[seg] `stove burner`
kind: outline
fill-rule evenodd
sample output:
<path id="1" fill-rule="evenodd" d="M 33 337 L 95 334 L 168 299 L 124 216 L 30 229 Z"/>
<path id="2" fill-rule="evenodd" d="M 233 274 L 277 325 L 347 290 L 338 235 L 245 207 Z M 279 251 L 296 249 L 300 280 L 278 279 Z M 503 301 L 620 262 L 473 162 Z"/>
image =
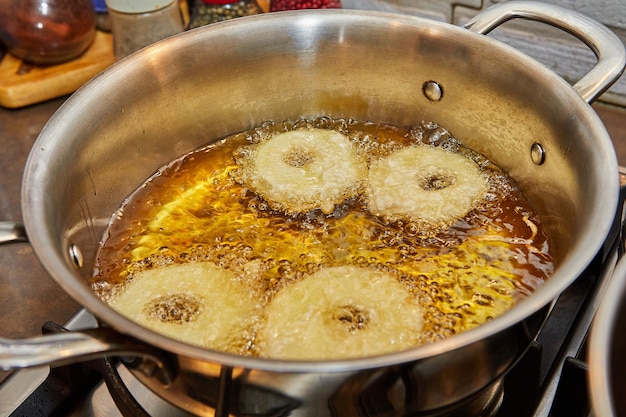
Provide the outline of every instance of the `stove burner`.
<path id="1" fill-rule="evenodd" d="M 619 248 L 604 260 L 601 255 L 575 283 L 566 290 L 554 305 L 541 334 L 519 361 L 505 377 L 496 381 L 475 396 L 449 409 L 426 414 L 412 415 L 416 417 L 562 417 L 586 417 L 589 406 L 584 358 L 584 339 L 600 295 L 605 277 L 611 274 L 618 255 Z M 35 413 L 44 416 L 83 416 L 85 408 L 97 410 L 104 390 L 115 411 L 92 413 L 93 417 L 133 417 L 166 416 L 189 417 L 187 413 L 172 406 L 150 392 L 118 360 L 107 359 L 52 369 L 46 381 L 12 413 L 11 417 L 31 416 Z M 359 397 L 357 409 L 360 416 L 366 417 L 391 415 L 376 391 L 385 392 L 384 387 L 373 387 Z M 216 410 L 216 417 L 264 415 L 289 415 L 274 410 L 275 414 L 250 414 L 252 408 L 229 403 L 228 398 L 238 398 L 224 394 L 223 400 Z M 44 332 L 64 330 L 59 326 L 48 322 L 44 327 Z M 413 384 L 403 380 L 408 395 Z M 228 383 L 226 377 L 215 383 Z M 393 375 L 393 381 L 399 381 L 398 375 Z M 0 385 L 0 396 L 4 388 Z M 214 398 L 210 403 L 217 404 Z"/>
<path id="2" fill-rule="evenodd" d="M 582 275 L 555 301 L 540 334 L 520 360 L 503 378 L 494 382 L 481 392 L 451 408 L 424 415 L 410 415 L 419 417 L 588 417 L 590 405 L 586 376 L 585 349 L 586 336 L 596 310 L 617 261 L 624 253 L 623 233 L 620 214 L 616 219 L 616 225 L 604 247 Z M 33 394 L 7 412 L 12 417 L 39 415 L 44 416 L 75 417 L 90 415 L 96 417 L 190 417 L 188 413 L 173 406 L 151 392 L 119 361 L 107 359 L 52 369 L 42 384 L 40 380 L 42 371 L 31 377 L 31 370 L 17 372 L 0 385 L 0 409 L 1 413 L 9 399 L 18 398 L 25 390 L 24 379 L 30 378 Z M 216 406 L 215 417 L 242 416 L 276 416 L 289 415 L 289 407 L 269 413 L 253 413 L 254 408 L 232 403 L 240 394 L 234 395 L 227 374 L 215 381 L 220 386 L 221 398 L 210 400 Z M 370 388 L 369 394 L 360 395 L 357 410 L 359 416 L 365 417 L 397 415 L 389 412 L 375 392 L 379 386 Z M 66 327 L 74 330 L 96 326 L 95 319 L 85 311 L 81 311 Z M 403 380 L 407 395 L 412 395 L 411 389 L 414 385 L 389 371 L 394 381 Z M 65 330 L 60 326 L 49 323 L 44 326 L 44 332 Z M 252 398 L 259 399 L 268 393 L 257 393 Z M 623 205 L 625 189 L 620 199 Z"/>
<path id="3" fill-rule="evenodd" d="M 504 377 L 471 398 L 449 409 L 426 414 L 412 415 L 416 417 L 560 417 L 586 417 L 589 406 L 586 381 L 586 365 L 581 359 L 571 356 L 569 345 L 583 346 L 584 340 L 575 340 L 576 326 L 580 325 L 586 333 L 589 323 L 577 323 L 585 318 L 585 304 L 594 303 L 586 298 L 592 298 L 594 284 L 601 279 L 597 265 L 592 265 L 587 273 L 582 276 L 557 300 L 546 323 L 546 328 L 512 370 Z M 82 404 L 94 400 L 94 391 L 105 391 L 115 410 L 113 414 L 91 414 L 97 417 L 142 417 L 173 416 L 188 417 L 188 414 L 168 404 L 153 394 L 146 400 L 146 388 L 118 361 L 109 358 L 102 360 L 52 369 L 46 380 L 10 417 L 32 416 L 34 412 L 43 416 L 82 416 L 85 408 L 98 409 L 98 403 Z M 359 397 L 358 413 L 363 417 L 390 415 L 375 395 L 365 394 Z M 223 402 L 216 411 L 215 417 L 256 415 L 237 412 L 241 407 Z M 58 331 L 60 326 L 49 323 L 44 326 L 44 331 Z M 573 354 L 584 359 L 582 348 Z M 612 268 L 605 268 L 604 274 L 612 272 Z M 411 384 L 405 382 L 408 391 Z"/>

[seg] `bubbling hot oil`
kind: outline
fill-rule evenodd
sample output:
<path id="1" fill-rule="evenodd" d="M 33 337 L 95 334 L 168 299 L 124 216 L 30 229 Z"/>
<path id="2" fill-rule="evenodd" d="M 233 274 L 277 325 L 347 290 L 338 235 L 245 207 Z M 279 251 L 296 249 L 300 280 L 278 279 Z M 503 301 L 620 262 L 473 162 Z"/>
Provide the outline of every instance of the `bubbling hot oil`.
<path id="1" fill-rule="evenodd" d="M 547 233 L 542 229 L 539 217 L 525 199 L 516 183 L 486 158 L 463 146 L 443 128 L 431 122 L 410 128 L 322 117 L 294 122 L 268 122 L 252 130 L 234 135 L 176 160 L 164 167 L 133 194 L 113 217 L 100 249 L 92 282 L 93 289 L 105 301 L 113 299 L 138 272 L 174 264 L 207 261 L 232 271 L 259 296 L 259 311 L 254 322 L 227 351 L 247 355 L 262 355 L 262 341 L 257 339 L 264 317 L 263 309 L 277 292 L 325 267 L 344 265 L 366 266 L 393 274 L 423 306 L 424 326 L 418 343 L 431 343 L 480 325 L 504 313 L 520 299 L 529 295 L 547 279 L 554 269 Z M 489 189 L 479 206 L 452 225 L 434 229 L 409 221 L 387 219 L 369 214 L 364 197 L 351 198 L 340 204 L 329 214 L 316 209 L 304 213 L 288 215 L 274 209 L 253 191 L 245 188 L 238 179 L 241 175 L 238 160 L 248 147 L 279 133 L 305 127 L 333 129 L 347 135 L 369 162 L 412 144 L 439 146 L 464 155 L 478 164 L 488 179 Z"/>

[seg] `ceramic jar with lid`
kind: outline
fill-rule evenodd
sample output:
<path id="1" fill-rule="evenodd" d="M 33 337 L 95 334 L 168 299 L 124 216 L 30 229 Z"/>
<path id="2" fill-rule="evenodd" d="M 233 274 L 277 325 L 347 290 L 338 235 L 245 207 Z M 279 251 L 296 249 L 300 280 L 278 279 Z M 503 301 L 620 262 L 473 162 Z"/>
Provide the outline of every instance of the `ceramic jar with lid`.
<path id="1" fill-rule="evenodd" d="M 113 46 L 115 58 L 120 59 L 140 49 L 160 40 L 184 31 L 184 25 L 181 10 L 177 0 L 105 0 L 108 8 L 111 29 L 113 36 Z"/>

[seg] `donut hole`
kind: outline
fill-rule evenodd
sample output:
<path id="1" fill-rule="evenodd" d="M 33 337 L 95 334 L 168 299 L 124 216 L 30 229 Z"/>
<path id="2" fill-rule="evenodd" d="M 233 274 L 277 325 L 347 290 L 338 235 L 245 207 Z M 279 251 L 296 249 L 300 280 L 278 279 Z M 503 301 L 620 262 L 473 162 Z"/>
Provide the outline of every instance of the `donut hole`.
<path id="1" fill-rule="evenodd" d="M 446 172 L 438 172 L 430 174 L 423 176 L 418 176 L 417 181 L 419 187 L 425 191 L 435 191 L 442 190 L 449 187 L 453 186 L 456 182 L 456 177 L 450 173 Z"/>
<path id="2" fill-rule="evenodd" d="M 311 164 L 315 161 L 316 157 L 315 153 L 313 151 L 299 147 L 293 147 L 283 154 L 282 161 L 287 165 L 294 168 L 301 168 L 307 165 Z"/>
<path id="3" fill-rule="evenodd" d="M 156 297 L 144 305 L 144 312 L 148 318 L 166 323 L 174 323 L 181 324 L 195 320 L 200 312 L 201 304 L 197 298 L 191 295 L 182 293 L 177 293 Z"/>
<path id="4" fill-rule="evenodd" d="M 371 319 L 369 312 L 361 307 L 349 304 L 347 305 L 338 306 L 333 312 L 333 320 L 344 326 L 348 332 L 352 333 L 363 329 L 367 327 Z"/>

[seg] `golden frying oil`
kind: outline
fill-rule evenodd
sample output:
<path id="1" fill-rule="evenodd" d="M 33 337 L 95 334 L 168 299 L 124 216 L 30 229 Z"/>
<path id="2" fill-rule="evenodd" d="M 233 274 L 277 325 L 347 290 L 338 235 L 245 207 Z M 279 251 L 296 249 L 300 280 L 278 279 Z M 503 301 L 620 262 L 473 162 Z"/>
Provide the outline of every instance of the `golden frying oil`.
<path id="1" fill-rule="evenodd" d="M 536 214 L 514 182 L 486 158 L 462 146 L 441 127 L 431 123 L 409 128 L 320 117 L 313 120 L 277 123 L 269 122 L 251 131 L 238 134 L 178 159 L 162 169 L 134 193 L 113 217 L 100 250 L 92 283 L 95 292 L 106 301 L 115 296 L 138 271 L 176 263 L 208 261 L 235 272 L 266 305 L 280 289 L 324 267 L 343 265 L 368 266 L 393 273 L 424 306 L 424 332 L 419 338 L 421 343 L 430 343 L 477 326 L 501 314 L 542 284 L 554 270 L 548 238 Z M 246 147 L 277 133 L 305 126 L 334 129 L 346 134 L 371 161 L 408 145 L 421 143 L 444 147 L 474 160 L 488 177 L 489 190 L 479 207 L 451 226 L 433 232 L 414 222 L 391 221 L 369 214 L 362 196 L 345 201 L 329 215 L 317 210 L 290 216 L 274 210 L 260 197 L 236 181 L 241 174 L 237 161 Z M 255 329 L 262 324 L 258 322 L 233 349 L 239 354 L 258 355 Z"/>

